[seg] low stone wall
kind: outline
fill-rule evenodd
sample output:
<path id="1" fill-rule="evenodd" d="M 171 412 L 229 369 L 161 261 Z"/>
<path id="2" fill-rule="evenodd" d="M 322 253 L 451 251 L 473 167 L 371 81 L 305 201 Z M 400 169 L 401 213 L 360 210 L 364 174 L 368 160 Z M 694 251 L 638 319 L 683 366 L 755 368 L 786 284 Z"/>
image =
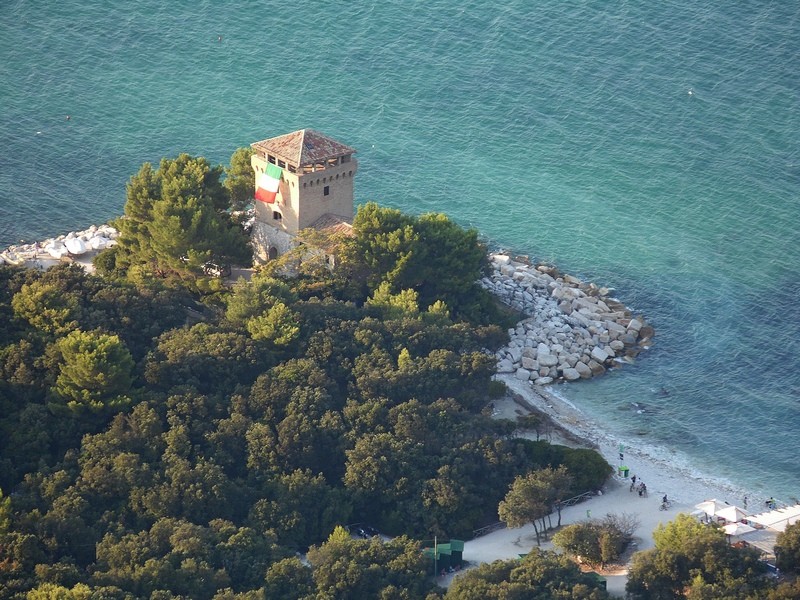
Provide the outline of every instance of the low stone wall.
<path id="1" fill-rule="evenodd" d="M 498 373 L 513 373 L 519 380 L 529 380 L 538 385 L 546 385 L 558 381 L 572 381 L 600 375 L 613 365 L 632 360 L 643 349 L 649 347 L 655 330 L 641 317 L 634 317 L 629 309 L 609 295 L 610 290 L 585 283 L 569 275 L 561 275 L 552 267 L 544 265 L 534 266 L 513 259 L 508 254 L 491 254 L 490 259 L 493 269 L 492 275 L 481 280 L 481 285 L 495 295 L 504 303 L 526 315 L 515 328 L 509 330 L 510 343 L 496 353 Z"/>

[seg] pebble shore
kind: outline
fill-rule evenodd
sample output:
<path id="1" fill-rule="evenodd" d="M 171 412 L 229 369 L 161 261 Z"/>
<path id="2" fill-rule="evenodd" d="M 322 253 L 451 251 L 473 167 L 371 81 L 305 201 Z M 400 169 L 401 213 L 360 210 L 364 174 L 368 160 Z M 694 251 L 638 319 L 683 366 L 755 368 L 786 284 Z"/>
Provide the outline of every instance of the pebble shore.
<path id="1" fill-rule="evenodd" d="M 649 347 L 655 334 L 653 327 L 610 295 L 612 290 L 581 281 L 573 276 L 560 274 L 555 268 L 547 265 L 533 265 L 504 253 L 496 253 L 489 256 L 493 274 L 480 280 L 481 285 L 507 305 L 521 313 L 523 317 L 513 329 L 509 329 L 510 343 L 496 353 L 498 374 L 511 374 L 518 379 L 538 385 L 547 385 L 555 382 L 585 379 L 600 375 L 613 366 L 633 361 L 640 351 Z"/>

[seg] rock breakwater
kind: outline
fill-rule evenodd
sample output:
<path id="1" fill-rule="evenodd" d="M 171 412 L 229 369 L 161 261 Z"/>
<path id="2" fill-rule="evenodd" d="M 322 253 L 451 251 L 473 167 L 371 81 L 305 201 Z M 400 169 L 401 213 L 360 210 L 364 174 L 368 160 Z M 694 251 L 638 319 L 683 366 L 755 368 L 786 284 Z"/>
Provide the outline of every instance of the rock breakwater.
<path id="1" fill-rule="evenodd" d="M 649 347 L 655 332 L 646 321 L 609 295 L 612 290 L 581 281 L 573 276 L 560 274 L 555 268 L 545 265 L 534 266 L 503 253 L 489 255 L 493 274 L 482 279 L 480 284 L 499 298 L 503 303 L 520 312 L 525 317 L 509 330 L 510 342 L 496 353 L 498 374 L 513 374 L 518 379 L 532 382 L 537 385 L 546 385 L 558 381 L 575 381 L 603 374 L 607 369 L 624 362 L 632 362 L 640 351 Z"/>
<path id="2" fill-rule="evenodd" d="M 119 234 L 115 228 L 106 224 L 98 226 L 94 225 L 83 231 L 71 232 L 44 241 L 10 246 L 0 253 L 0 264 L 7 264 L 44 269 L 64 261 L 76 261 L 81 257 L 89 258 L 95 255 L 100 250 L 114 246 L 117 242 Z"/>

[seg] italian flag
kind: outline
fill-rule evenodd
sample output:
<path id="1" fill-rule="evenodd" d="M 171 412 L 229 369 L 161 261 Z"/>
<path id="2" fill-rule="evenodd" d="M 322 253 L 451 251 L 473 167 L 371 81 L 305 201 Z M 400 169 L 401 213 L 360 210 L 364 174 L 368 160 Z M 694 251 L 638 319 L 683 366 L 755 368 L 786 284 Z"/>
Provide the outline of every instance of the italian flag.
<path id="1" fill-rule="evenodd" d="M 282 170 L 275 165 L 268 163 L 265 172 L 258 175 L 256 183 L 256 187 L 255 198 L 260 201 L 268 203 L 274 203 L 277 192 L 279 188 L 280 181 L 282 174 Z"/>

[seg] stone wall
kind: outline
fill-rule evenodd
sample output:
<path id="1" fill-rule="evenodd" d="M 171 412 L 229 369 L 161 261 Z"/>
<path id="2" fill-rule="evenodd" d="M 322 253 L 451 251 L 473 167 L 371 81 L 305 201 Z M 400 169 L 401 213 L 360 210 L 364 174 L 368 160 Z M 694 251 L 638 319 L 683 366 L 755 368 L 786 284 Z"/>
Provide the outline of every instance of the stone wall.
<path id="1" fill-rule="evenodd" d="M 634 317 L 629 309 L 608 295 L 611 290 L 584 283 L 569 275 L 561 275 L 553 268 L 545 265 L 535 266 L 514 260 L 506 254 L 494 254 L 489 256 L 493 269 L 492 275 L 481 280 L 481 285 L 498 297 L 501 301 L 525 315 L 515 328 L 509 330 L 510 343 L 496 353 L 498 373 L 514 373 L 519 380 L 529 380 L 538 385 L 589 378 L 602 374 L 611 366 L 632 360 L 643 349 L 649 347 L 655 330 L 640 317 Z"/>
<path id="2" fill-rule="evenodd" d="M 261 264 L 266 263 L 269 259 L 269 251 L 270 247 L 275 248 L 279 257 L 293 247 L 294 241 L 294 237 L 267 224 L 257 220 L 254 221 L 251 233 L 251 243 L 253 250 L 254 263 Z"/>

